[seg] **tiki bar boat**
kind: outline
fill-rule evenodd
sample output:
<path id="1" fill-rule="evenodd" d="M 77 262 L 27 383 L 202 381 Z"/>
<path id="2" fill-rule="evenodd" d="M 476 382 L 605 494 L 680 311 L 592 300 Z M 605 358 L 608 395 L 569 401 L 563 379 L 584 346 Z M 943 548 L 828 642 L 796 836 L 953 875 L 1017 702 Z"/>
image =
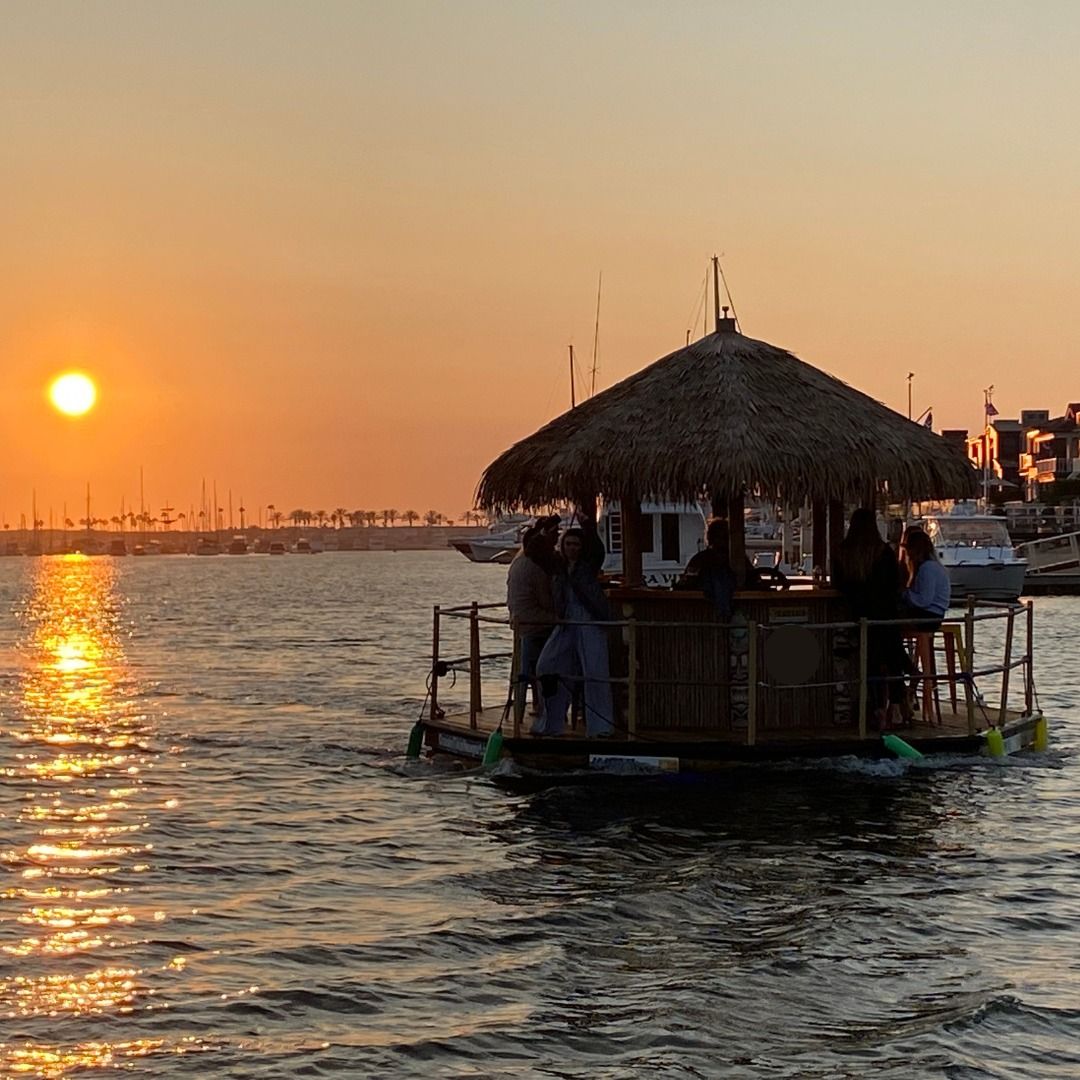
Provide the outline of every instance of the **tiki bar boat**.
<path id="1" fill-rule="evenodd" d="M 478 487 L 478 505 L 498 512 L 570 504 L 595 512 L 598 499 L 618 500 L 622 508 L 623 574 L 610 585 L 609 652 L 615 731 L 603 739 L 589 738 L 579 717 L 560 737 L 532 735 L 523 693 L 516 689 L 517 655 L 504 607 L 473 602 L 435 608 L 428 701 L 410 739 L 410 754 L 444 754 L 498 765 L 492 775 L 551 777 L 600 772 L 705 772 L 740 762 L 829 757 L 988 753 L 995 756 L 1046 745 L 1046 722 L 1037 706 L 1032 667 L 1032 608 L 1028 605 L 966 601 L 932 631 L 906 626 L 907 646 L 919 665 L 911 681 L 918 697 L 915 723 L 888 737 L 875 730 L 871 705 L 882 677 L 867 672 L 867 641 L 875 623 L 854 619 L 828 577 L 851 508 L 908 500 L 973 496 L 978 480 L 964 457 L 941 438 L 786 351 L 743 335 L 725 308 L 715 331 L 580 404 L 513 446 L 487 468 Z M 745 568 L 744 499 L 811 507 L 814 582 L 775 591 L 736 591 L 733 614 L 721 623 L 715 605 L 701 593 L 643 587 L 641 548 L 648 541 L 634 520 L 642 500 L 707 501 L 729 524 L 730 561 L 738 579 Z"/>

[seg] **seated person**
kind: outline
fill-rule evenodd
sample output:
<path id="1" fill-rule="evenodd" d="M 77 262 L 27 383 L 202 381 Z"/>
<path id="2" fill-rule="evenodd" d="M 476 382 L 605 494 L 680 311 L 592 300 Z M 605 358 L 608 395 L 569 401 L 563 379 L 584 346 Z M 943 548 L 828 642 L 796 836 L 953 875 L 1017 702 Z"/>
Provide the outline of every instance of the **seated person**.
<path id="1" fill-rule="evenodd" d="M 931 539 L 923 530 L 908 530 L 905 540 L 906 557 L 911 571 L 908 582 L 901 596 L 901 616 L 915 620 L 932 619 L 936 622 L 915 626 L 918 631 L 933 631 L 940 627 L 951 599 L 951 589 L 948 573 L 938 560 Z"/>

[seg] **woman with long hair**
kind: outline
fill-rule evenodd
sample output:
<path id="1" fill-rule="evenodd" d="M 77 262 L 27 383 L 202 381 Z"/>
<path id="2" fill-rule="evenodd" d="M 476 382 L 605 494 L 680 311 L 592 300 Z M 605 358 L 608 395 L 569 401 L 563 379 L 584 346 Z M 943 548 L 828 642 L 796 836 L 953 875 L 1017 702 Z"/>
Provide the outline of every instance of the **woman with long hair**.
<path id="1" fill-rule="evenodd" d="M 845 596 L 854 618 L 874 620 L 896 619 L 898 614 L 898 586 L 899 574 L 896 555 L 880 535 L 874 510 L 859 507 L 852 515 L 848 532 L 841 544 L 833 574 L 833 585 Z M 867 667 L 868 675 L 875 680 L 870 689 L 874 720 L 879 727 L 906 722 L 910 713 L 903 684 L 906 657 L 899 625 L 869 627 Z"/>
<path id="2" fill-rule="evenodd" d="M 915 626 L 918 631 L 934 631 L 940 626 L 951 600 L 951 589 L 947 571 L 938 560 L 932 541 L 926 532 L 920 529 L 909 529 L 905 535 L 904 546 L 909 576 L 901 598 L 903 616 L 915 620 L 935 620 Z"/>

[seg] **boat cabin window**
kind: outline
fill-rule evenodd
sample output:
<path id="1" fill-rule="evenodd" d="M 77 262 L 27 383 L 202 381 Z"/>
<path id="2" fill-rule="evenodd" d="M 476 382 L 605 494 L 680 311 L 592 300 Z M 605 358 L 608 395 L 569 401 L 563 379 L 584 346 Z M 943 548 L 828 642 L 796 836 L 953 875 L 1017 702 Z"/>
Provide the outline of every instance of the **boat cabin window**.
<path id="1" fill-rule="evenodd" d="M 622 529 L 621 512 L 612 510 L 606 515 L 607 527 L 607 547 L 609 552 L 614 553 L 620 553 L 622 550 Z"/>
<path id="2" fill-rule="evenodd" d="M 673 513 L 662 513 L 661 518 L 661 560 L 666 561 L 681 562 L 680 539 L 680 515 Z"/>
<path id="3" fill-rule="evenodd" d="M 931 520 L 927 522 L 927 532 L 934 544 L 940 547 L 963 547 L 989 546 L 1011 547 L 1011 541 L 1004 521 L 990 520 L 967 520 L 962 518 L 953 520 Z"/>
<path id="4" fill-rule="evenodd" d="M 622 522 L 621 511 L 613 510 L 606 513 L 607 531 L 606 545 L 609 552 L 619 554 L 622 550 Z M 650 554 L 655 550 L 653 530 L 653 514 L 643 514 L 640 520 L 640 532 L 639 536 L 640 550 L 642 554 Z"/>

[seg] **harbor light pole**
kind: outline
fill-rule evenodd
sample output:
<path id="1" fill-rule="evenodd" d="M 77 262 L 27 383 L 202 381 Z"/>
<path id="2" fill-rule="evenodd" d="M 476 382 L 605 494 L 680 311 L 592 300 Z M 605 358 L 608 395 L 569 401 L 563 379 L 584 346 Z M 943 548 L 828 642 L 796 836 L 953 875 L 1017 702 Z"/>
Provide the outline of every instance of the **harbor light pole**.
<path id="1" fill-rule="evenodd" d="M 910 421 L 912 418 L 912 384 L 914 376 L 914 372 L 909 372 L 907 376 L 907 387 L 908 401 L 907 416 Z"/>

